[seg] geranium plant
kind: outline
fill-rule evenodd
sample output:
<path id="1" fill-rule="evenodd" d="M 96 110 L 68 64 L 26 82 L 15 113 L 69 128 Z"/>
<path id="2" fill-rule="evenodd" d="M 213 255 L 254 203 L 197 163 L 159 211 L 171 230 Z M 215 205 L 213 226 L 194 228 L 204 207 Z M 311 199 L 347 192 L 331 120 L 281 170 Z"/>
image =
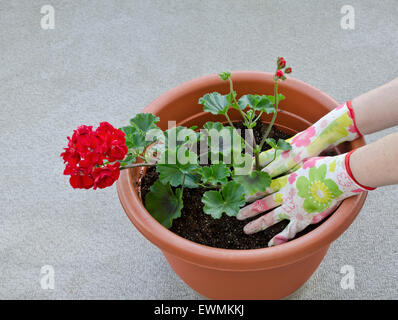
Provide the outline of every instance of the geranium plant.
<path id="1" fill-rule="evenodd" d="M 146 208 L 154 218 L 167 228 L 171 227 L 173 220 L 181 216 L 184 188 L 206 188 L 202 200 L 204 205 L 203 211 L 217 220 L 224 213 L 230 216 L 236 216 L 240 208 L 245 205 L 246 199 L 260 191 L 264 192 L 271 185 L 271 176 L 260 165 L 260 154 L 266 144 L 274 149 L 274 157 L 268 160 L 268 164 L 274 160 L 278 152 L 283 152 L 291 149 L 290 143 L 282 139 L 276 141 L 268 136 L 277 116 L 279 102 L 285 98 L 278 90 L 278 82 L 286 79 L 286 75 L 293 70 L 286 66 L 286 60 L 279 56 L 274 77 L 274 91 L 272 95 L 247 94 L 237 98 L 230 72 L 223 72 L 218 75 L 222 80 L 229 82 L 229 93 L 223 95 L 217 92 L 205 94 L 198 102 L 206 112 L 225 116 L 227 123 L 207 122 L 202 128 L 175 126 L 163 131 L 157 127 L 158 117 L 149 113 L 141 113 L 132 118 L 129 125 L 118 129 L 106 122 L 101 123 L 95 131 L 91 126 L 80 126 L 74 132 L 61 156 L 66 164 L 64 175 L 70 175 L 70 183 L 73 188 L 104 188 L 112 185 L 119 178 L 120 170 L 140 166 L 154 166 L 160 177 L 151 187 L 145 199 Z M 255 142 L 253 130 L 264 114 L 272 114 L 271 121 L 259 145 Z M 233 109 L 237 110 L 241 115 L 245 131 L 244 138 L 232 122 L 228 114 Z"/>

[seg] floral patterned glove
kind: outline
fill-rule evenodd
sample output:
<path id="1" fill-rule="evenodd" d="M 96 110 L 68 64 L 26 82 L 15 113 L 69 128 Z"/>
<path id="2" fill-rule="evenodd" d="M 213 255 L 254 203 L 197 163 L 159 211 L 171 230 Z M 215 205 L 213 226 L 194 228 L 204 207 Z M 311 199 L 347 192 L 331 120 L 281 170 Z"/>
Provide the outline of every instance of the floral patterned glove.
<path id="1" fill-rule="evenodd" d="M 260 154 L 260 165 L 263 167 L 270 163 L 264 170 L 274 177 L 284 173 L 290 170 L 306 159 L 312 157 L 316 156 L 329 147 L 337 145 L 345 141 L 351 141 L 362 136 L 355 124 L 354 114 L 350 100 L 327 114 L 307 129 L 297 134 L 293 137 L 287 140 L 291 144 L 292 149 L 288 151 L 277 150 L 276 159 L 271 162 L 274 156 L 274 150 L 270 149 Z"/>
<path id="2" fill-rule="evenodd" d="M 290 221 L 286 228 L 272 239 L 270 241 L 268 245 L 271 246 L 283 243 L 295 237 L 296 234 L 304 229 L 311 224 L 318 223 L 332 212 L 339 204 L 342 200 L 362 192 L 375 189 L 360 185 L 353 177 L 349 165 L 349 161 L 352 152 L 332 157 L 317 157 L 311 158 L 304 162 L 301 168 L 290 174 L 273 180 L 269 191 L 270 195 L 251 204 L 241 209 L 237 216 L 238 220 L 242 220 L 277 207 L 276 209 L 249 223 L 244 228 L 244 233 L 251 234 L 264 230 L 282 220 L 287 219 Z"/>

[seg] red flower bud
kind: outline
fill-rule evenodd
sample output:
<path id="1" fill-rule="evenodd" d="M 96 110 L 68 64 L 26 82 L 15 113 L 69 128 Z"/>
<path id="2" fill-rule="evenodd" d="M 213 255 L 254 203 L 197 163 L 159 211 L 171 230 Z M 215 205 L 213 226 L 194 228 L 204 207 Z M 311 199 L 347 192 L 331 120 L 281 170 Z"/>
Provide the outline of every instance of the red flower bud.
<path id="1" fill-rule="evenodd" d="M 281 56 L 278 60 L 278 69 L 281 69 L 285 67 L 286 65 L 286 60 L 282 57 Z"/>
<path id="2" fill-rule="evenodd" d="M 276 75 L 276 77 L 281 78 L 285 75 L 284 74 L 282 70 L 277 70 Z"/>
<path id="3" fill-rule="evenodd" d="M 288 74 L 292 72 L 292 68 L 290 67 L 289 67 L 285 69 L 285 73 Z"/>

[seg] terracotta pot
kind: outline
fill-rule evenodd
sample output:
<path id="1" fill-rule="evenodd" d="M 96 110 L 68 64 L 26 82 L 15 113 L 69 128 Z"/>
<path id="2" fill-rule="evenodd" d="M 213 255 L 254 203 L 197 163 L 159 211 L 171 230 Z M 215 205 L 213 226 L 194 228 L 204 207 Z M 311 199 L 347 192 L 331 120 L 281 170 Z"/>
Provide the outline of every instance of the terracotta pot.
<path id="1" fill-rule="evenodd" d="M 122 172 L 117 184 L 119 198 L 126 213 L 134 225 L 148 240 L 161 249 L 169 264 L 185 283 L 202 295 L 214 299 L 278 299 L 293 293 L 311 276 L 323 259 L 331 242 L 338 238 L 354 220 L 362 207 L 366 197 L 366 193 L 345 200 L 334 214 L 320 226 L 302 237 L 274 247 L 249 250 L 235 250 L 214 248 L 198 244 L 185 239 L 171 232 L 156 221 L 145 209 L 138 194 L 137 183 L 140 171 L 136 168 Z M 224 120 L 223 116 L 216 116 L 203 112 L 202 106 L 197 103 L 199 98 L 206 93 L 216 91 L 224 94 L 228 92 L 228 83 L 221 81 L 217 75 L 209 75 L 183 84 L 167 92 L 148 105 L 143 111 L 155 114 L 161 118 L 159 125 L 162 129 L 167 129 L 168 120 L 174 120 L 180 125 L 201 125 L 208 121 Z M 299 80 L 290 78 L 280 84 L 280 90 L 287 98 L 280 103 L 280 111 L 276 123 L 279 128 L 290 133 L 302 131 L 338 105 L 336 101 L 321 91 Z M 273 90 L 272 74 L 259 72 L 240 71 L 231 73 L 237 95 L 252 93 L 263 94 L 272 94 Z M 346 143 L 339 147 L 340 153 L 364 145 L 363 138 L 350 143 Z M 240 120 L 240 114 L 231 112 L 231 119 Z M 271 117 L 265 116 L 263 121 L 269 121 Z"/>

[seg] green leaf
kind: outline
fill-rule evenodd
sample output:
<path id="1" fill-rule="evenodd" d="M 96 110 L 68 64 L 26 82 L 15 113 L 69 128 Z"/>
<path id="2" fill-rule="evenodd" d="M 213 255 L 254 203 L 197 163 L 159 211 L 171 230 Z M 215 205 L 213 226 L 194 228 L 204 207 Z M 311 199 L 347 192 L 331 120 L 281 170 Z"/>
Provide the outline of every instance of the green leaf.
<path id="1" fill-rule="evenodd" d="M 159 164 L 158 164 L 156 170 L 159 174 L 159 180 L 164 184 L 170 183 L 172 186 L 176 187 L 181 186 L 184 180 L 184 187 L 191 188 L 197 188 L 198 186 L 199 178 L 192 174 L 191 174 L 196 168 L 197 170 L 197 165 L 192 165 L 188 164 L 184 165 Z M 185 179 L 183 178 L 185 174 Z"/>
<path id="2" fill-rule="evenodd" d="M 137 128 L 143 132 L 145 133 L 150 130 L 158 128 L 156 124 L 160 119 L 156 116 L 150 113 L 138 113 L 134 118 L 130 119 L 130 122 L 132 126 Z"/>
<path id="3" fill-rule="evenodd" d="M 213 164 L 209 167 L 205 166 L 201 167 L 196 171 L 201 175 L 202 182 L 206 184 L 217 185 L 218 183 L 223 184 L 227 183 L 227 179 L 231 174 L 231 172 L 227 165 L 226 165 L 222 163 L 218 164 Z"/>
<path id="4" fill-rule="evenodd" d="M 248 175 L 238 175 L 233 177 L 233 180 L 237 182 L 244 187 L 246 195 L 253 195 L 257 193 L 258 192 L 265 192 L 268 187 L 270 186 L 271 182 L 271 178 L 269 174 L 265 172 L 261 171 L 253 171 Z"/>
<path id="5" fill-rule="evenodd" d="M 124 132 L 126 136 L 130 134 L 132 134 L 138 132 L 138 128 L 130 126 L 127 126 L 119 128 L 122 132 Z"/>
<path id="6" fill-rule="evenodd" d="M 161 156 L 158 164 L 156 170 L 159 174 L 159 180 L 164 184 L 170 183 L 172 186 L 176 187 L 181 185 L 184 180 L 184 186 L 190 188 L 194 188 L 198 187 L 199 178 L 194 175 L 194 171 L 199 168 L 197 161 L 197 155 L 194 153 L 187 150 L 184 151 L 184 156 L 187 163 L 182 164 L 179 160 L 178 153 L 171 150 L 166 150 Z M 185 174 L 185 180 L 183 179 Z"/>
<path id="7" fill-rule="evenodd" d="M 146 147 L 156 140 L 156 136 L 153 136 L 151 141 L 146 141 L 147 132 L 152 129 L 156 129 L 161 130 L 155 125 L 159 120 L 159 118 L 149 113 L 140 113 L 130 120 L 131 125 L 120 128 L 120 130 L 124 132 L 126 136 L 126 145 L 129 149 L 129 153 L 134 155 L 135 157 L 143 152 Z"/>
<path id="8" fill-rule="evenodd" d="M 226 95 L 227 104 L 230 106 L 235 105 L 235 99 L 237 95 L 238 94 L 234 91 L 231 92 Z"/>
<path id="9" fill-rule="evenodd" d="M 150 187 L 150 192 L 146 195 L 145 200 L 145 206 L 149 213 L 160 223 L 167 228 L 171 228 L 173 220 L 181 216 L 181 210 L 183 207 L 182 196 L 182 192 L 179 188 L 174 193 L 171 188 L 170 184 L 163 184 L 159 181 L 157 181 Z"/>
<path id="10" fill-rule="evenodd" d="M 204 203 L 204 207 L 203 209 L 205 213 L 210 215 L 215 219 L 219 219 L 221 216 L 224 211 L 225 213 L 224 206 L 224 200 L 220 192 L 216 191 L 209 191 L 205 192 L 202 198 L 202 203 Z"/>
<path id="11" fill-rule="evenodd" d="M 120 161 L 121 166 L 125 166 L 129 164 L 137 162 L 136 161 L 136 156 L 132 154 L 128 154 L 122 161 Z"/>
<path id="12" fill-rule="evenodd" d="M 196 153 L 189 150 L 190 149 L 184 148 L 180 148 L 176 150 L 171 149 L 167 149 L 162 153 L 158 162 L 160 164 L 164 164 L 181 166 L 181 167 L 187 164 L 198 166 L 198 158 Z"/>
<path id="13" fill-rule="evenodd" d="M 253 120 L 254 119 L 256 115 L 253 109 L 249 109 L 246 113 L 246 115 L 249 120 Z"/>
<path id="14" fill-rule="evenodd" d="M 275 140 L 276 139 L 271 138 L 267 138 L 266 141 L 267 144 L 272 148 L 277 149 L 277 144 Z"/>
<path id="15" fill-rule="evenodd" d="M 251 154 L 247 153 L 241 154 L 235 154 L 234 152 L 233 160 L 232 162 L 234 175 L 249 175 L 252 170 L 254 163 L 254 159 Z"/>
<path id="16" fill-rule="evenodd" d="M 266 142 L 270 147 L 275 149 L 276 150 L 281 150 L 286 151 L 292 149 L 291 145 L 286 141 L 282 139 L 278 139 L 278 142 L 274 141 L 276 140 L 272 138 L 268 138 L 267 137 Z"/>
<path id="17" fill-rule="evenodd" d="M 126 136 L 126 145 L 129 149 L 129 151 L 132 150 L 139 154 L 143 151 L 145 147 L 152 143 L 151 141 L 146 141 L 145 139 L 145 135 L 139 132 L 135 132 Z"/>
<path id="18" fill-rule="evenodd" d="M 238 101 L 239 106 L 241 110 L 243 110 L 248 106 L 252 108 L 253 108 L 253 106 L 257 104 L 257 100 L 255 96 L 257 95 L 247 94 L 249 95 L 243 95 Z"/>
<path id="19" fill-rule="evenodd" d="M 229 216 L 236 216 L 240 208 L 245 204 L 245 200 L 244 189 L 238 182 L 230 181 L 223 186 L 221 192 L 215 191 L 209 191 L 205 192 L 202 201 L 205 204 L 203 209 L 205 213 L 211 215 L 215 220 L 221 217 L 224 212 Z"/>
<path id="20" fill-rule="evenodd" d="M 292 148 L 292 146 L 288 142 L 283 139 L 279 139 L 277 145 L 277 149 L 285 151 L 293 149 Z"/>
<path id="21" fill-rule="evenodd" d="M 274 113 L 275 109 L 273 103 L 270 101 L 269 96 L 263 95 L 255 95 L 249 94 L 241 97 L 238 102 L 239 103 L 239 107 L 243 110 L 248 106 L 254 110 L 264 112 L 268 114 L 270 113 Z"/>
<path id="22" fill-rule="evenodd" d="M 222 95 L 216 92 L 212 92 L 214 93 L 209 93 L 200 98 L 198 103 L 203 105 L 204 107 L 203 106 L 204 111 L 209 112 L 216 115 L 221 114 L 225 115 L 227 112 L 230 105 L 228 102 L 227 96 L 226 95 Z"/>
<path id="23" fill-rule="evenodd" d="M 209 121 L 207 122 L 203 125 L 204 130 L 205 129 L 208 130 L 208 131 L 212 129 L 217 129 L 215 130 L 219 131 L 224 128 L 223 124 L 222 124 L 219 122 L 213 122 Z"/>
<path id="24" fill-rule="evenodd" d="M 218 74 L 221 79 L 225 81 L 229 79 L 231 75 L 232 74 L 228 71 L 224 72 L 222 72 Z"/>
<path id="25" fill-rule="evenodd" d="M 272 95 L 267 95 L 267 97 L 274 106 L 275 103 L 275 97 Z M 282 94 L 278 94 L 278 102 L 279 102 L 285 99 L 285 96 Z"/>

